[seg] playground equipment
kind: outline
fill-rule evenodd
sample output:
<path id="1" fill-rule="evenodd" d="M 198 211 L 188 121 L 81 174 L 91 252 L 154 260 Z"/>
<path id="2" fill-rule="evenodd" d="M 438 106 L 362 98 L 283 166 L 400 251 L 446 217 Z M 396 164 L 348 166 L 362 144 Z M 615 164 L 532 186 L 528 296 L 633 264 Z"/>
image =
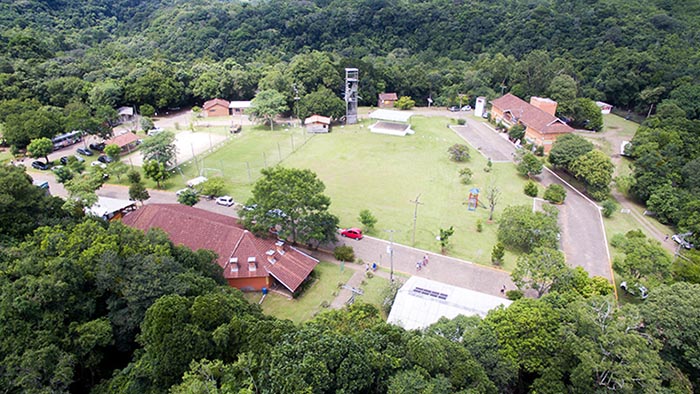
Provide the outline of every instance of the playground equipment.
<path id="1" fill-rule="evenodd" d="M 477 188 L 473 188 L 469 191 L 469 195 L 467 203 L 469 212 L 470 211 L 475 211 L 479 203 L 479 194 L 480 190 Z"/>

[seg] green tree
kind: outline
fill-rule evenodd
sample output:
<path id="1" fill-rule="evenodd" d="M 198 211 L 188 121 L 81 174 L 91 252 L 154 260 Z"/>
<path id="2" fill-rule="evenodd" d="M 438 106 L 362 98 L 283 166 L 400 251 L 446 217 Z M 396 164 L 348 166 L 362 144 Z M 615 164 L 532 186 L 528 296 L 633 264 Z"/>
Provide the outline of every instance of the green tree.
<path id="1" fill-rule="evenodd" d="M 570 165 L 581 156 L 592 151 L 594 148 L 593 144 L 579 135 L 570 133 L 560 136 L 553 144 L 548 157 L 549 162 L 556 167 L 564 168 L 568 170 Z"/>
<path id="2" fill-rule="evenodd" d="M 558 108 L 558 112 L 567 117 L 571 118 L 569 125 L 575 128 L 583 128 L 588 130 L 599 131 L 603 128 L 603 121 L 601 111 L 600 109 L 593 100 L 585 98 L 577 98 L 577 99 L 561 103 Z"/>
<path id="3" fill-rule="evenodd" d="M 111 144 L 104 147 L 104 154 L 115 162 L 119 162 L 121 153 L 121 148 L 116 144 Z"/>
<path id="4" fill-rule="evenodd" d="M 45 158 L 47 164 L 49 164 L 48 154 L 50 154 L 53 150 L 53 145 L 52 141 L 48 138 L 44 137 L 32 140 L 27 147 L 27 150 L 32 158 Z"/>
<path id="5" fill-rule="evenodd" d="M 525 135 L 526 129 L 527 128 L 523 125 L 521 124 L 517 124 L 513 126 L 508 130 L 508 135 L 511 141 L 515 142 L 516 141 L 522 141 Z"/>
<path id="6" fill-rule="evenodd" d="M 269 123 L 271 127 L 271 130 L 274 130 L 274 119 L 277 114 L 287 111 L 288 107 L 285 102 L 285 97 L 280 93 L 274 90 L 263 90 L 257 94 L 251 103 L 251 107 L 248 113 L 255 119 L 261 120 L 264 123 Z"/>
<path id="7" fill-rule="evenodd" d="M 161 188 L 161 182 L 162 182 L 169 178 L 169 173 L 166 169 L 164 164 L 155 160 L 151 160 L 144 163 L 142 168 L 146 176 L 156 182 L 158 188 Z"/>
<path id="8" fill-rule="evenodd" d="M 550 210 L 546 212 L 533 212 L 528 206 L 510 206 L 505 209 L 499 221 L 499 226 L 497 232 L 498 240 L 508 246 L 528 252 L 533 250 L 537 247 L 543 247 L 556 248 L 559 231 L 557 223 L 557 215 L 556 210 Z"/>
<path id="9" fill-rule="evenodd" d="M 166 166 L 174 165 L 176 160 L 177 148 L 174 142 L 175 138 L 173 132 L 165 131 L 145 139 L 141 145 L 140 149 L 143 157 L 144 163 L 150 161 L 156 161 Z"/>
<path id="10" fill-rule="evenodd" d="M 617 205 L 614 200 L 610 199 L 607 199 L 603 201 L 602 206 L 602 213 L 605 218 L 610 218 L 614 213 L 617 209 Z"/>
<path id="11" fill-rule="evenodd" d="M 666 224 L 676 224 L 685 214 L 683 207 L 682 197 L 675 186 L 668 180 L 666 183 L 654 189 L 646 203 L 648 210 L 656 213 L 656 216 L 659 222 Z"/>
<path id="12" fill-rule="evenodd" d="M 68 181 L 72 179 L 74 175 L 72 170 L 71 172 L 70 167 L 56 167 L 54 169 L 53 167 L 54 174 L 57 182 L 63 184 Z"/>
<path id="13" fill-rule="evenodd" d="M 520 175 L 529 177 L 540 174 L 543 169 L 543 165 L 542 161 L 533 154 L 529 152 L 520 157 L 517 166 L 517 170 Z"/>
<path id="14" fill-rule="evenodd" d="M 79 176 L 75 176 L 64 184 L 64 186 L 69 193 L 69 196 L 65 203 L 64 207 L 68 209 L 77 209 L 88 208 L 94 205 L 99 200 L 96 191 L 103 185 L 103 177 L 101 172 L 94 172 L 92 173 L 86 173 Z"/>
<path id="15" fill-rule="evenodd" d="M 377 222 L 376 218 L 369 209 L 364 209 L 359 212 L 358 220 L 362 224 L 365 231 L 369 233 L 374 231 L 374 227 Z"/>
<path id="16" fill-rule="evenodd" d="M 561 204 L 564 202 L 567 193 L 563 186 L 556 184 L 550 184 L 546 189 L 544 193 L 543 198 L 551 203 L 556 204 Z"/>
<path id="17" fill-rule="evenodd" d="M 459 174 L 460 182 L 463 184 L 468 184 L 471 180 L 473 174 L 472 170 L 467 167 L 466 167 L 459 169 Z"/>
<path id="18" fill-rule="evenodd" d="M 345 113 L 345 102 L 341 99 L 332 91 L 325 87 L 320 87 L 318 90 L 306 95 L 299 100 L 297 109 L 297 114 L 301 120 L 315 114 L 328 117 L 335 119 L 341 118 Z"/>
<path id="19" fill-rule="evenodd" d="M 524 193 L 528 196 L 533 197 L 537 197 L 539 189 L 538 188 L 537 184 L 531 180 L 528 180 L 525 185 L 524 188 Z"/>
<path id="20" fill-rule="evenodd" d="M 415 100 L 414 100 L 409 96 L 402 96 L 394 103 L 394 107 L 399 109 L 402 110 L 408 110 L 414 107 L 415 105 Z"/>
<path id="21" fill-rule="evenodd" d="M 491 257 L 491 261 L 493 265 L 500 266 L 503 264 L 503 260 L 505 255 L 505 247 L 502 242 L 497 242 L 494 246 L 492 250 Z"/>
<path id="22" fill-rule="evenodd" d="M 311 239 L 311 230 L 319 225 L 319 218 L 333 219 L 333 215 L 327 216 L 329 206 L 332 201 L 323 193 L 325 186 L 311 170 L 290 169 L 277 166 L 270 168 L 266 168 L 261 171 L 262 177 L 253 185 L 252 196 L 246 205 L 255 206 L 254 210 L 244 210 L 242 214 L 246 227 L 260 233 L 266 232 L 272 227 L 279 226 L 279 235 L 285 238 L 289 237 L 294 243 L 298 242 L 305 243 Z M 331 229 L 326 226 L 321 226 L 325 228 L 324 237 L 335 238 L 335 228 Z"/>
<path id="23" fill-rule="evenodd" d="M 206 180 L 206 181 L 199 185 L 199 191 L 202 195 L 206 196 L 215 197 L 219 197 L 225 195 L 225 184 L 223 178 L 219 177 L 213 177 Z"/>
<path id="24" fill-rule="evenodd" d="M 627 281 L 630 288 L 633 286 L 642 285 L 650 289 L 661 284 L 666 283 L 670 280 L 671 276 L 672 261 L 671 257 L 658 241 L 649 239 L 640 231 L 630 231 L 621 238 L 618 237 L 619 242 L 612 245 L 624 253 L 624 257 L 620 256 L 613 259 L 613 268 L 623 279 Z"/>
<path id="25" fill-rule="evenodd" d="M 461 162 L 467 161 L 470 159 L 470 155 L 468 146 L 463 144 L 454 144 L 448 148 L 448 153 L 452 161 Z"/>
<path id="26" fill-rule="evenodd" d="M 114 162 L 107 164 L 106 172 L 111 176 L 116 176 L 118 181 L 121 181 L 121 176 L 125 174 L 129 171 L 129 166 L 123 162 L 119 161 L 114 161 Z"/>
<path id="27" fill-rule="evenodd" d="M 181 204 L 189 206 L 193 206 L 197 203 L 199 202 L 199 196 L 197 192 L 191 189 L 187 189 L 181 193 L 180 194 L 177 198 L 178 202 Z"/>
<path id="28" fill-rule="evenodd" d="M 440 228 L 439 233 L 438 241 L 440 242 L 441 249 L 441 253 L 445 254 L 449 246 L 449 241 L 450 237 L 454 234 L 454 230 L 453 226 L 450 226 L 450 227 L 446 229 Z"/>
<path id="29" fill-rule="evenodd" d="M 130 183 L 129 188 L 129 198 L 132 200 L 141 202 L 142 205 L 144 200 L 149 200 L 150 196 L 147 190 L 143 184 L 140 173 L 134 170 L 130 170 L 127 175 Z"/>
<path id="30" fill-rule="evenodd" d="M 561 74 L 554 77 L 551 81 L 547 90 L 548 97 L 558 102 L 562 102 L 576 99 L 578 87 L 576 81 L 569 75 L 565 74 Z"/>
<path id="31" fill-rule="evenodd" d="M 612 175 L 614 171 L 614 167 L 609 156 L 598 150 L 594 150 L 578 157 L 569 167 L 574 176 L 585 183 L 587 192 L 596 200 L 603 200 L 609 193 L 609 185 L 612 179 Z"/>
<path id="32" fill-rule="evenodd" d="M 511 275 L 512 279 L 519 289 L 524 289 L 528 288 L 537 291 L 538 298 L 550 291 L 550 288 L 566 274 L 567 270 L 564 254 L 557 250 L 545 247 L 536 247 L 531 253 L 522 256 L 518 258 L 517 264 Z"/>

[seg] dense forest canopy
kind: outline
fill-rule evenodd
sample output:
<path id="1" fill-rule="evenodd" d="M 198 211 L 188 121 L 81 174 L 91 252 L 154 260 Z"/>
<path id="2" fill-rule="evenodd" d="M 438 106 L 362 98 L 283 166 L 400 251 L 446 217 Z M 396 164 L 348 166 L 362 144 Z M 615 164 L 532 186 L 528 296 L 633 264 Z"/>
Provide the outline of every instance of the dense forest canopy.
<path id="1" fill-rule="evenodd" d="M 619 107 L 644 113 L 653 104 L 672 99 L 692 118 L 700 116 L 697 106 L 700 56 L 700 2 L 694 1 L 681 5 L 670 1 L 521 1 L 491 2 L 375 0 L 333 1 L 223 1 L 211 0 L 164 2 L 156 1 L 3 1 L 0 5 L 0 49 L 0 78 L 3 82 L 0 100 L 37 98 L 42 104 L 63 107 L 70 101 L 88 102 L 94 108 L 104 104 L 147 104 L 162 108 L 198 103 L 215 96 L 231 99 L 250 99 L 257 89 L 275 87 L 291 98 L 294 83 L 303 88 L 302 94 L 313 93 L 320 84 L 308 84 L 294 67 L 278 67 L 281 62 L 294 64 L 295 60 L 318 52 L 334 74 L 320 83 L 340 96 L 342 67 L 360 67 L 362 105 L 375 104 L 377 91 L 394 91 L 412 97 L 422 106 L 430 96 L 442 105 L 453 103 L 458 94 L 495 96 L 506 90 L 522 97 L 549 94 L 552 78 L 565 73 L 577 82 L 577 95 L 611 103 Z M 113 87 L 104 102 L 106 85 Z"/>

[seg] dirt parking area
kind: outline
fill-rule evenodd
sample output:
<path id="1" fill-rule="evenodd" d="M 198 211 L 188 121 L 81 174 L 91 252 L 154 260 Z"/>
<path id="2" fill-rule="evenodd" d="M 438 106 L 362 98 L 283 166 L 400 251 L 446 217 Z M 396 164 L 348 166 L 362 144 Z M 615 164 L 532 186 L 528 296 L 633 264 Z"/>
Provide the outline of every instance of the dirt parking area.
<path id="1" fill-rule="evenodd" d="M 195 155 L 203 154 L 227 138 L 225 135 L 212 133 L 200 132 L 183 131 L 176 134 L 175 143 L 177 150 L 177 163 L 179 164 L 192 159 Z M 130 161 L 132 165 L 141 166 L 143 163 L 143 157 L 138 150 L 130 155 L 126 156 L 125 160 Z"/>

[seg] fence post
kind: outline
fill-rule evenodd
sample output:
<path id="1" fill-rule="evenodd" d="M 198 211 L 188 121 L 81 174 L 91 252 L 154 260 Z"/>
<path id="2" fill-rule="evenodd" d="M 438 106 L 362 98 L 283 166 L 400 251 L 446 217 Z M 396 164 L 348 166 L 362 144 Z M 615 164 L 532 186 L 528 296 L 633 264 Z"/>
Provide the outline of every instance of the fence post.
<path id="1" fill-rule="evenodd" d="M 252 181 L 250 169 L 249 162 L 246 161 L 247 172 L 249 181 L 249 184 L 253 182 Z"/>

